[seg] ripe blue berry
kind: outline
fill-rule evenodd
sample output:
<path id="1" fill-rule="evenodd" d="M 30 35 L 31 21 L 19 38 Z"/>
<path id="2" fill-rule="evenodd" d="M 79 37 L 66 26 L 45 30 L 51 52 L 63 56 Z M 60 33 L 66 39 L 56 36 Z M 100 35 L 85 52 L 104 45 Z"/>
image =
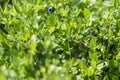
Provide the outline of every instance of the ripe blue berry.
<path id="1" fill-rule="evenodd" d="M 78 54 L 78 58 L 81 59 L 82 57 L 82 55 L 80 54 Z"/>
<path id="2" fill-rule="evenodd" d="M 96 36 L 96 32 L 94 31 L 92 31 L 92 35 L 95 36 Z"/>
<path id="3" fill-rule="evenodd" d="M 53 11 L 54 13 L 55 9 L 54 7 L 50 7 L 49 6 L 48 11 L 52 13 Z"/>
<path id="4" fill-rule="evenodd" d="M 72 50 L 71 53 L 72 55 L 76 54 L 76 50 Z"/>
<path id="5" fill-rule="evenodd" d="M 108 63 L 106 62 L 104 62 L 103 65 L 108 65 Z"/>

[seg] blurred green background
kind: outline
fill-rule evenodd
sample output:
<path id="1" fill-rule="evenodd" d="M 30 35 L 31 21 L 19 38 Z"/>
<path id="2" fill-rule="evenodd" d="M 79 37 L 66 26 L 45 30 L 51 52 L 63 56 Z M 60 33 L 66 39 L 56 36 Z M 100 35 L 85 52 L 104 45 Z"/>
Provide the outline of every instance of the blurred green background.
<path id="1" fill-rule="evenodd" d="M 118 0 L 12 0 L 12 4 L 7 1 L 3 3 L 0 2 L 1 5 L 0 10 L 0 80 L 119 80 L 120 78 L 120 39 L 120 1 Z M 56 10 L 52 12 L 49 11 L 49 7 L 52 7 Z"/>

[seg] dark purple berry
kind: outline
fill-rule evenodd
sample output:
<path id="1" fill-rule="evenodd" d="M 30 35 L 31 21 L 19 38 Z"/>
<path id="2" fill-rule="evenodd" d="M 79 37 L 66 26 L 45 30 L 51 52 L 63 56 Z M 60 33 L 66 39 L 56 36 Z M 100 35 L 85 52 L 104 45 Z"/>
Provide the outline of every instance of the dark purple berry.
<path id="1" fill-rule="evenodd" d="M 76 54 L 76 50 L 72 50 L 71 53 L 72 55 Z"/>
<path id="2" fill-rule="evenodd" d="M 52 13 L 53 11 L 54 13 L 55 9 L 54 7 L 50 7 L 49 6 L 48 11 Z"/>
<path id="3" fill-rule="evenodd" d="M 92 31 L 92 35 L 95 36 L 96 36 L 96 32 L 94 31 Z"/>
<path id="4" fill-rule="evenodd" d="M 84 44 L 83 43 L 80 43 L 79 47 L 82 47 L 80 48 L 84 47 Z"/>
<path id="5" fill-rule="evenodd" d="M 80 54 L 78 54 L 78 58 L 81 59 L 82 57 L 82 55 Z"/>

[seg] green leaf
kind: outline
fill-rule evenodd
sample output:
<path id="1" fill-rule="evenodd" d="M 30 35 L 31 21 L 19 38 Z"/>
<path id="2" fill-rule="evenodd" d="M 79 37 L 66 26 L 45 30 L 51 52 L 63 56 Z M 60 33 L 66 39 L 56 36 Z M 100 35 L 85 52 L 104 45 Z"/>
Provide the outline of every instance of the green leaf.
<path id="1" fill-rule="evenodd" d="M 92 68 L 93 67 L 89 67 L 87 70 L 87 74 L 88 76 L 92 76 L 94 72 Z"/>
<path id="2" fill-rule="evenodd" d="M 89 17 L 90 15 L 90 11 L 86 8 L 84 8 L 84 17 Z"/>
<path id="3" fill-rule="evenodd" d="M 116 55 L 116 59 L 119 60 L 120 60 L 120 52 Z"/>
<path id="4" fill-rule="evenodd" d="M 37 41 L 37 37 L 34 33 L 34 35 L 32 35 L 30 45 L 30 51 L 32 55 L 33 53 L 33 56 L 36 52 Z"/>
<path id="5" fill-rule="evenodd" d="M 21 9 L 19 5 L 18 4 L 14 4 L 14 8 L 16 9 L 17 13 L 21 14 Z"/>
<path id="6" fill-rule="evenodd" d="M 0 47 L 0 54 L 3 54 L 4 52 L 4 48 Z"/>
<path id="7" fill-rule="evenodd" d="M 94 37 L 92 37 L 92 39 L 90 41 L 90 48 L 93 53 L 95 52 L 96 46 L 96 40 L 98 40 Z"/>
<path id="8" fill-rule="evenodd" d="M 108 75 L 107 75 L 102 79 L 105 80 L 109 80 L 108 77 Z"/>
<path id="9" fill-rule="evenodd" d="M 50 27 L 48 31 L 51 33 L 55 30 L 55 27 Z"/>

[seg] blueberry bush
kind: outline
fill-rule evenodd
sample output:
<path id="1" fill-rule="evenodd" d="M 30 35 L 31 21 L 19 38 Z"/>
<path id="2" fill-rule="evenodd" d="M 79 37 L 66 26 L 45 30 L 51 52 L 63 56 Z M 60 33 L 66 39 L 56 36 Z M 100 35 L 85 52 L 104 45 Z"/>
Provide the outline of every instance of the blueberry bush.
<path id="1" fill-rule="evenodd" d="M 0 80 L 120 80 L 120 0 L 12 0 L 12 5 L 7 2 L 2 6 L 0 8 Z"/>

